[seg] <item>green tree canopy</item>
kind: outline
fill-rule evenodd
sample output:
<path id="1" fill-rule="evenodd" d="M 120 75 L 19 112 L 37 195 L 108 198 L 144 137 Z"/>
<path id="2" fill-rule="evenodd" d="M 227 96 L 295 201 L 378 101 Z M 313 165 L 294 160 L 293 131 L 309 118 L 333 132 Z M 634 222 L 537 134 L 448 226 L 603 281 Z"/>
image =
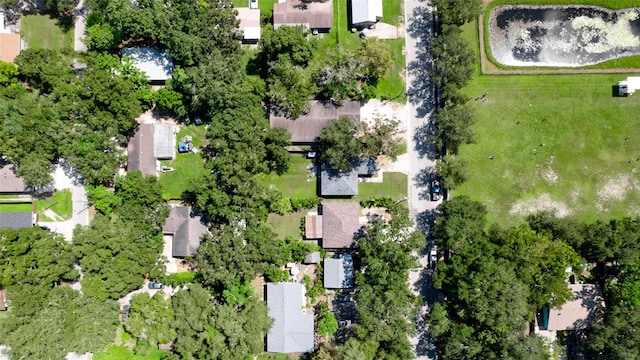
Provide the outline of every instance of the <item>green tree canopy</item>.
<path id="1" fill-rule="evenodd" d="M 480 0 L 433 0 L 432 5 L 435 10 L 436 15 L 439 16 L 441 22 L 446 25 L 454 25 L 461 26 L 466 23 L 477 19 L 480 14 L 482 4 Z"/>
<path id="2" fill-rule="evenodd" d="M 432 139 L 439 148 L 449 151 L 453 154 L 457 154 L 461 145 L 473 143 L 474 139 L 473 133 L 471 127 L 475 121 L 472 109 L 468 104 L 447 106 L 436 113 L 434 124 L 434 132 Z"/>
<path id="3" fill-rule="evenodd" d="M 356 137 L 358 128 L 358 124 L 353 120 L 349 118 L 343 118 L 335 121 L 323 129 L 319 138 L 320 161 L 324 164 L 329 164 L 335 171 L 345 171 L 352 168 L 352 163 L 359 158 L 362 152 L 362 143 Z"/>
<path id="4" fill-rule="evenodd" d="M 174 313 L 171 304 L 171 300 L 164 300 L 164 292 L 156 292 L 152 297 L 147 293 L 141 293 L 132 296 L 129 316 L 124 324 L 126 331 L 138 340 L 137 346 L 144 348 L 151 347 L 157 347 L 157 345 L 171 342 L 176 338 L 176 333 L 173 327 L 174 323 Z"/>

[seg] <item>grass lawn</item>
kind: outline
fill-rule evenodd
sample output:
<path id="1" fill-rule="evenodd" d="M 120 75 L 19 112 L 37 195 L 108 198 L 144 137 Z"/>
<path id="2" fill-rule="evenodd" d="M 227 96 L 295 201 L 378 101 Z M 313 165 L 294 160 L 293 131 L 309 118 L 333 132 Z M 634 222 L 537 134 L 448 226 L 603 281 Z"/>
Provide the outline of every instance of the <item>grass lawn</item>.
<path id="1" fill-rule="evenodd" d="M 402 22 L 404 22 L 404 12 L 403 1 L 399 0 L 382 0 L 383 6 L 383 16 L 381 22 L 387 23 L 392 25 L 397 26 Z"/>
<path id="2" fill-rule="evenodd" d="M 38 216 L 41 220 L 48 221 L 61 221 L 70 219 L 72 215 L 72 197 L 71 190 L 67 189 L 57 192 L 48 198 L 37 201 L 38 212 Z M 46 209 L 50 209 L 58 215 L 59 215 L 61 219 L 51 219 L 44 214 Z"/>
<path id="3" fill-rule="evenodd" d="M 292 154 L 290 168 L 286 173 L 280 176 L 274 173 L 269 174 L 264 176 L 261 181 L 263 184 L 275 186 L 284 196 L 296 198 L 308 198 L 316 196 L 316 176 L 308 171 L 307 167 L 312 164 L 311 159 L 306 159 L 304 155 L 298 154 Z"/>
<path id="4" fill-rule="evenodd" d="M 302 210 L 294 213 L 288 214 L 283 216 L 275 214 L 269 214 L 268 218 L 268 222 L 271 226 L 274 231 L 280 238 L 284 238 L 290 236 L 298 240 L 302 240 L 302 234 L 300 229 L 300 225 L 303 217 L 311 210 L 307 209 Z"/>
<path id="5" fill-rule="evenodd" d="M 73 48 L 73 28 L 66 33 L 58 26 L 56 20 L 44 15 L 29 15 L 21 17 L 21 35 L 30 48 L 35 49 L 49 49 L 60 50 L 64 48 Z"/>
<path id="6" fill-rule="evenodd" d="M 393 61 L 393 65 L 388 75 L 378 81 L 376 88 L 376 98 L 393 100 L 402 103 L 406 103 L 405 80 L 404 82 L 405 67 L 406 61 L 403 52 L 405 44 L 404 38 L 395 39 L 382 40 L 388 47 L 391 53 Z"/>
<path id="7" fill-rule="evenodd" d="M 183 191 L 187 189 L 191 180 L 196 179 L 205 174 L 204 162 L 200 154 L 190 153 L 184 154 L 176 154 L 176 158 L 173 160 L 160 161 L 162 166 L 174 167 L 175 171 L 166 173 L 160 173 L 160 183 L 162 187 L 163 197 L 166 199 L 180 199 Z M 177 136 L 177 142 L 181 141 L 187 135 L 192 136 L 194 147 L 199 148 L 205 144 L 205 138 L 206 128 L 202 124 L 201 126 L 189 125 L 181 129 Z"/>
<path id="8" fill-rule="evenodd" d="M 148 355 L 142 355 L 134 354 L 131 350 L 124 346 L 119 346 L 111 345 L 106 352 L 94 354 L 93 357 L 94 360 L 160 360 L 165 352 L 161 351 L 157 349 L 153 349 Z"/>
<path id="9" fill-rule="evenodd" d="M 0 213 L 5 212 L 31 212 L 33 208 L 32 203 L 21 203 L 15 202 L 17 203 L 0 203 Z"/>
<path id="10" fill-rule="evenodd" d="M 454 192 L 454 196 L 465 194 L 482 202 L 488 207 L 491 222 L 507 225 L 521 223 L 525 213 L 546 209 L 554 209 L 563 215 L 573 215 L 585 221 L 640 214 L 640 177 L 640 117 L 640 99 L 635 97 L 623 98 L 612 97 L 612 86 L 628 75 L 621 74 L 528 75 L 476 75 L 463 92 L 472 98 L 471 103 L 475 110 L 476 122 L 473 129 L 477 143 L 461 147 L 460 156 L 469 162 L 469 180 Z M 473 40 L 473 26 L 467 26 L 467 37 Z M 487 102 L 472 100 L 487 93 Z"/>
<path id="11" fill-rule="evenodd" d="M 356 200 L 369 199 L 375 197 L 387 197 L 397 200 L 405 198 L 409 192 L 407 188 L 408 182 L 407 175 L 401 173 L 391 172 L 385 172 L 383 176 L 383 183 L 359 183 L 358 194 L 354 199 Z"/>

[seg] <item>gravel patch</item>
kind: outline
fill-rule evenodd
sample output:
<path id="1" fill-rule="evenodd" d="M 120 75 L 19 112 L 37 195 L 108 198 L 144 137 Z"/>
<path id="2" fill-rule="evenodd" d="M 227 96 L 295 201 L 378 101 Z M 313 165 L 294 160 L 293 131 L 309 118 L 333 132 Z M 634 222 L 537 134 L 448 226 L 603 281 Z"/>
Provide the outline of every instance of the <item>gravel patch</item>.
<path id="1" fill-rule="evenodd" d="M 510 211 L 510 215 L 523 216 L 544 211 L 553 211 L 557 217 L 561 218 L 566 217 L 572 214 L 572 210 L 565 204 L 561 202 L 553 200 L 549 194 L 544 193 L 535 198 L 523 200 L 519 200 L 514 203 Z"/>

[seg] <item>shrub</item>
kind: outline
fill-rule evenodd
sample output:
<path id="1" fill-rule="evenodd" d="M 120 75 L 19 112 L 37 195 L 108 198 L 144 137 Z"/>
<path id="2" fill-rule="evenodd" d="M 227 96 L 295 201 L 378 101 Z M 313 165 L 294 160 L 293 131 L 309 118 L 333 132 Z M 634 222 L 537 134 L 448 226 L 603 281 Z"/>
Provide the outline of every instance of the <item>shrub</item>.
<path id="1" fill-rule="evenodd" d="M 194 271 L 188 272 L 181 272 L 168 275 L 163 277 L 162 282 L 167 285 L 169 285 L 173 287 L 185 285 L 190 283 L 199 282 L 200 277 L 198 273 Z"/>
<path id="2" fill-rule="evenodd" d="M 389 208 L 394 205 L 394 200 L 390 198 L 386 197 L 377 197 L 379 198 L 373 197 L 375 198 L 365 199 L 360 201 L 360 205 L 363 207 L 367 208 L 376 207 Z"/>
<path id="3" fill-rule="evenodd" d="M 305 198 L 292 198 L 290 199 L 291 205 L 291 209 L 294 213 L 302 209 L 310 209 L 316 207 L 320 204 L 320 202 L 319 198 L 314 196 L 315 197 Z"/>

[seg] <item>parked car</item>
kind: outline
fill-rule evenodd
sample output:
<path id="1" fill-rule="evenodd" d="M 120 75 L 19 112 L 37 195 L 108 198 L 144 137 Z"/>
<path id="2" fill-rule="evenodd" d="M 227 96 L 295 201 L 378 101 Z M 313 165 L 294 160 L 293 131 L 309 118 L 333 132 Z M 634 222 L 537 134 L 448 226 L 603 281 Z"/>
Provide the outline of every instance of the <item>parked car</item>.
<path id="1" fill-rule="evenodd" d="M 163 166 L 161 168 L 162 173 L 163 172 L 172 172 L 176 170 L 173 167 Z"/>
<path id="2" fill-rule="evenodd" d="M 431 199 L 432 201 L 436 201 L 440 200 L 441 187 L 438 179 L 434 179 L 431 183 L 430 187 Z"/>
<path id="3" fill-rule="evenodd" d="M 149 289 L 162 289 L 164 288 L 164 284 L 161 283 L 151 282 L 148 285 Z"/>
<path id="4" fill-rule="evenodd" d="M 40 228 L 46 231 L 52 232 L 56 232 L 57 231 L 57 227 L 54 225 L 40 225 Z"/>
<path id="5" fill-rule="evenodd" d="M 438 261 L 437 247 L 433 246 L 430 251 L 429 262 L 431 268 L 433 269 L 435 268 Z"/>

